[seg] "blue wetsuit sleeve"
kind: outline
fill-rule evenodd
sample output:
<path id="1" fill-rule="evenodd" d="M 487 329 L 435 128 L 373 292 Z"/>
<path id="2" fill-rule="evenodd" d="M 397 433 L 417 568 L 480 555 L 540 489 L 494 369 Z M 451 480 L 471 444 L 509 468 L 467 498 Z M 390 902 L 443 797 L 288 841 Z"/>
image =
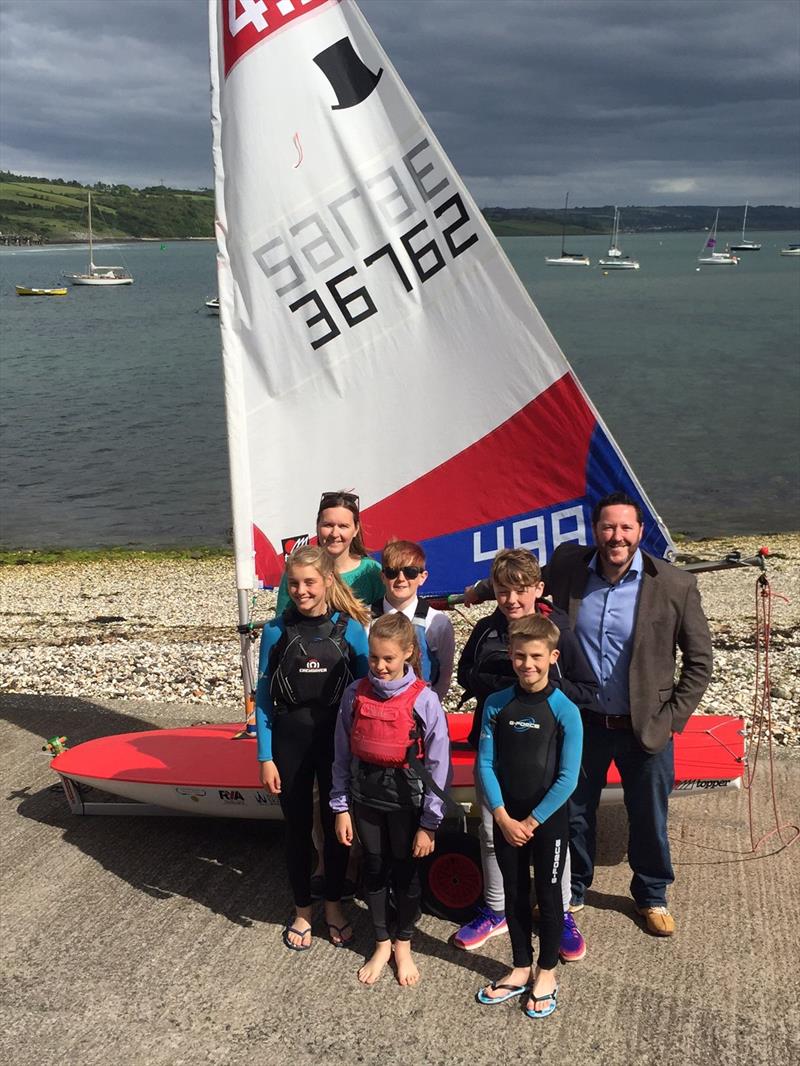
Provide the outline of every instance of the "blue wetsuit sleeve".
<path id="1" fill-rule="evenodd" d="M 286 571 L 283 572 L 277 592 L 276 609 L 276 617 L 280 617 L 290 602 L 290 598 L 288 592 L 288 588 Z"/>
<path id="2" fill-rule="evenodd" d="M 504 804 L 501 788 L 494 768 L 494 722 L 498 714 L 513 696 L 514 688 L 507 688 L 489 697 L 484 706 L 478 748 L 477 769 L 480 776 L 481 784 L 488 806 L 493 811 Z"/>
<path id="3" fill-rule="evenodd" d="M 270 690 L 269 661 L 271 652 L 284 632 L 284 626 L 282 621 L 275 619 L 265 625 L 262 632 L 259 656 L 258 678 L 256 698 L 257 757 L 259 762 L 272 761 L 272 723 L 274 708 Z"/>
<path id="4" fill-rule="evenodd" d="M 561 691 L 556 689 L 549 698 L 550 707 L 562 732 L 561 757 L 555 780 L 542 799 L 532 812 L 532 816 L 540 825 L 566 802 L 576 787 L 581 763 L 583 740 L 583 728 L 579 709 Z"/>
<path id="5" fill-rule="evenodd" d="M 351 649 L 351 666 L 354 678 L 359 679 L 367 675 L 369 667 L 368 659 L 369 653 L 368 638 L 364 627 L 354 619 L 349 619 L 345 631 L 345 638 Z"/>

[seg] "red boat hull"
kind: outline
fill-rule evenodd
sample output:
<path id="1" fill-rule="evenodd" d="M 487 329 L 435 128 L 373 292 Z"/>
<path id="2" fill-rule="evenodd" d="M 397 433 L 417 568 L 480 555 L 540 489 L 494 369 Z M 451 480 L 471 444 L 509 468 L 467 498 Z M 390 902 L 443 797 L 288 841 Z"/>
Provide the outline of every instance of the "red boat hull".
<path id="1" fill-rule="evenodd" d="M 256 818 L 280 818 L 278 798 L 270 795 L 260 786 L 254 740 L 234 738 L 242 725 L 229 723 L 170 730 L 157 730 L 108 736 L 85 742 L 55 757 L 50 765 L 60 775 L 73 810 L 80 813 L 88 806 L 73 782 L 98 788 L 123 798 L 186 813 Z M 694 716 L 675 742 L 676 794 L 699 792 L 738 786 L 744 759 L 743 719 L 720 716 Z M 471 714 L 447 715 L 452 743 L 453 791 L 458 802 L 473 801 L 474 753 L 464 745 L 471 723 Z M 612 763 L 604 796 L 606 800 L 621 798 L 618 771 Z"/>

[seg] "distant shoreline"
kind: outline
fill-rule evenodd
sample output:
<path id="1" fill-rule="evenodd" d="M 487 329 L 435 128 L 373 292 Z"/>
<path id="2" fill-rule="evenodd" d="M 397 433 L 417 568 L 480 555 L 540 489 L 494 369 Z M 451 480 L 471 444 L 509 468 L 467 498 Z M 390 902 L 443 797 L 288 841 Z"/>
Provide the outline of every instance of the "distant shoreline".
<path id="1" fill-rule="evenodd" d="M 234 548 L 229 545 L 173 545 L 135 547 L 129 546 L 102 546 L 87 548 L 50 547 L 22 548 L 0 547 L 0 567 L 51 565 L 67 563 L 94 563 L 144 561 L 158 562 L 234 558 Z M 717 558 L 720 553 L 718 549 L 724 544 L 726 552 L 732 550 L 731 545 L 751 545 L 756 542 L 769 547 L 771 542 L 779 543 L 782 539 L 800 537 L 800 530 L 766 533 L 743 533 L 693 537 L 682 534 L 672 534 L 680 557 L 696 559 L 707 555 Z M 710 550 L 703 553 L 703 545 L 707 545 Z"/>

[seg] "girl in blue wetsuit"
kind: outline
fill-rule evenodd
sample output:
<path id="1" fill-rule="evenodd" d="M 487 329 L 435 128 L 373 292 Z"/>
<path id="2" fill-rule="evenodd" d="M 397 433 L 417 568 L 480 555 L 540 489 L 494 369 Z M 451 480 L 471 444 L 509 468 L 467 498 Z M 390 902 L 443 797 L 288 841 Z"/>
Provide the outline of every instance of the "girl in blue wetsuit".
<path id="1" fill-rule="evenodd" d="M 477 1000 L 484 1005 L 496 1005 L 527 994 L 525 1013 L 532 1018 L 544 1018 L 556 1010 L 558 985 L 555 976 L 563 918 L 560 882 L 568 843 L 567 801 L 577 783 L 582 747 L 582 726 L 579 709 L 549 680 L 549 669 L 558 656 L 559 629 L 543 615 L 530 615 L 512 623 L 509 629 L 509 654 L 518 683 L 489 697 L 484 707 L 478 754 L 478 770 L 486 801 L 493 813 L 495 854 L 503 877 L 508 928 L 512 944 L 513 968 L 505 978 L 478 991 Z M 529 897 L 531 859 L 539 911 L 539 956 L 534 967 L 532 952 L 532 917 Z"/>
<path id="2" fill-rule="evenodd" d="M 298 951 L 311 947 L 311 867 L 314 782 L 326 800 L 331 790 L 335 727 L 339 701 L 350 681 L 367 675 L 368 649 L 365 627 L 370 614 L 336 575 L 330 555 L 321 547 L 304 547 L 291 554 L 287 566 L 287 585 L 291 602 L 283 614 L 265 625 L 261 639 L 256 707 L 256 719 L 261 782 L 271 794 L 278 795 L 286 824 L 286 860 L 296 913 L 283 932 L 285 946 Z M 321 806 L 325 868 L 325 917 L 332 943 L 340 947 L 352 939 L 352 931 L 340 907 L 348 850 L 336 840 L 333 815 L 326 801 Z"/>

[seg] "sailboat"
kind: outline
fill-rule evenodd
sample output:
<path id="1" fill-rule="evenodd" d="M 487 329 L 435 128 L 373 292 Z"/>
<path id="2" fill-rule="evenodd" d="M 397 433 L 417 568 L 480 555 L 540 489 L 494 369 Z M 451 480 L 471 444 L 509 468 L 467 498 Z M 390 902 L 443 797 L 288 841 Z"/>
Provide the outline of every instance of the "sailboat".
<path id="1" fill-rule="evenodd" d="M 125 268 L 117 266 L 99 266 L 94 263 L 93 258 L 92 203 L 92 195 L 90 190 L 88 196 L 89 261 L 88 272 L 83 274 L 64 274 L 65 278 L 75 285 L 106 286 L 132 285 L 134 279 Z"/>
<path id="2" fill-rule="evenodd" d="M 746 228 L 746 223 L 749 203 L 746 201 L 744 209 L 741 240 L 738 244 L 732 245 L 730 250 L 733 252 L 754 251 L 761 251 L 761 244 L 747 240 L 745 236 Z"/>
<path id="3" fill-rule="evenodd" d="M 565 252 L 565 237 L 569 192 L 567 192 L 565 199 L 564 215 L 562 221 L 561 253 L 559 257 L 545 257 L 545 263 L 553 265 L 558 264 L 590 266 L 590 259 L 582 253 L 570 252 Z"/>
<path id="4" fill-rule="evenodd" d="M 638 270 L 640 266 L 639 262 L 629 256 L 624 255 L 619 248 L 619 230 L 620 214 L 619 209 L 615 205 L 614 212 L 614 219 L 612 227 L 612 239 L 607 258 L 598 260 L 598 264 L 605 270 Z"/>
<path id="5" fill-rule="evenodd" d="M 727 249 L 723 252 L 715 252 L 719 212 L 719 210 L 717 210 L 712 228 L 708 237 L 704 243 L 697 261 L 701 265 L 735 265 L 739 262 L 738 258 Z"/>
<path id="6" fill-rule="evenodd" d="M 375 547 L 400 534 L 421 543 L 427 552 L 430 594 L 447 597 L 483 576 L 502 547 L 530 548 L 544 564 L 559 544 L 589 540 L 593 503 L 610 491 L 622 489 L 639 501 L 645 515 L 645 549 L 659 558 L 673 558 L 672 539 L 470 195 L 353 0 L 272 6 L 268 23 L 253 5 L 239 9 L 210 0 L 211 71 L 221 333 L 234 522 L 234 547 L 246 719 L 254 709 L 258 623 L 251 613 L 255 589 L 278 585 L 292 544 L 309 535 L 315 501 L 334 486 L 357 485 L 364 529 Z M 97 737 L 57 755 L 52 762 L 75 814 L 100 813 L 101 807 L 83 786 L 94 786 L 125 800 L 105 805 L 120 814 L 176 810 L 184 813 L 280 819 L 279 800 L 260 785 L 254 744 L 240 722 Z M 681 796 L 738 786 L 742 773 L 742 719 L 694 716 L 676 740 L 676 791 Z M 473 798 L 473 754 L 463 749 L 471 715 L 448 715 L 453 751 L 455 797 L 469 804 Z M 386 413 L 401 373 L 406 382 L 424 382 L 424 398 L 404 407 L 401 439 Z M 612 769 L 605 798 L 621 799 L 619 780 Z M 436 862 L 447 852 L 437 837 Z"/>

